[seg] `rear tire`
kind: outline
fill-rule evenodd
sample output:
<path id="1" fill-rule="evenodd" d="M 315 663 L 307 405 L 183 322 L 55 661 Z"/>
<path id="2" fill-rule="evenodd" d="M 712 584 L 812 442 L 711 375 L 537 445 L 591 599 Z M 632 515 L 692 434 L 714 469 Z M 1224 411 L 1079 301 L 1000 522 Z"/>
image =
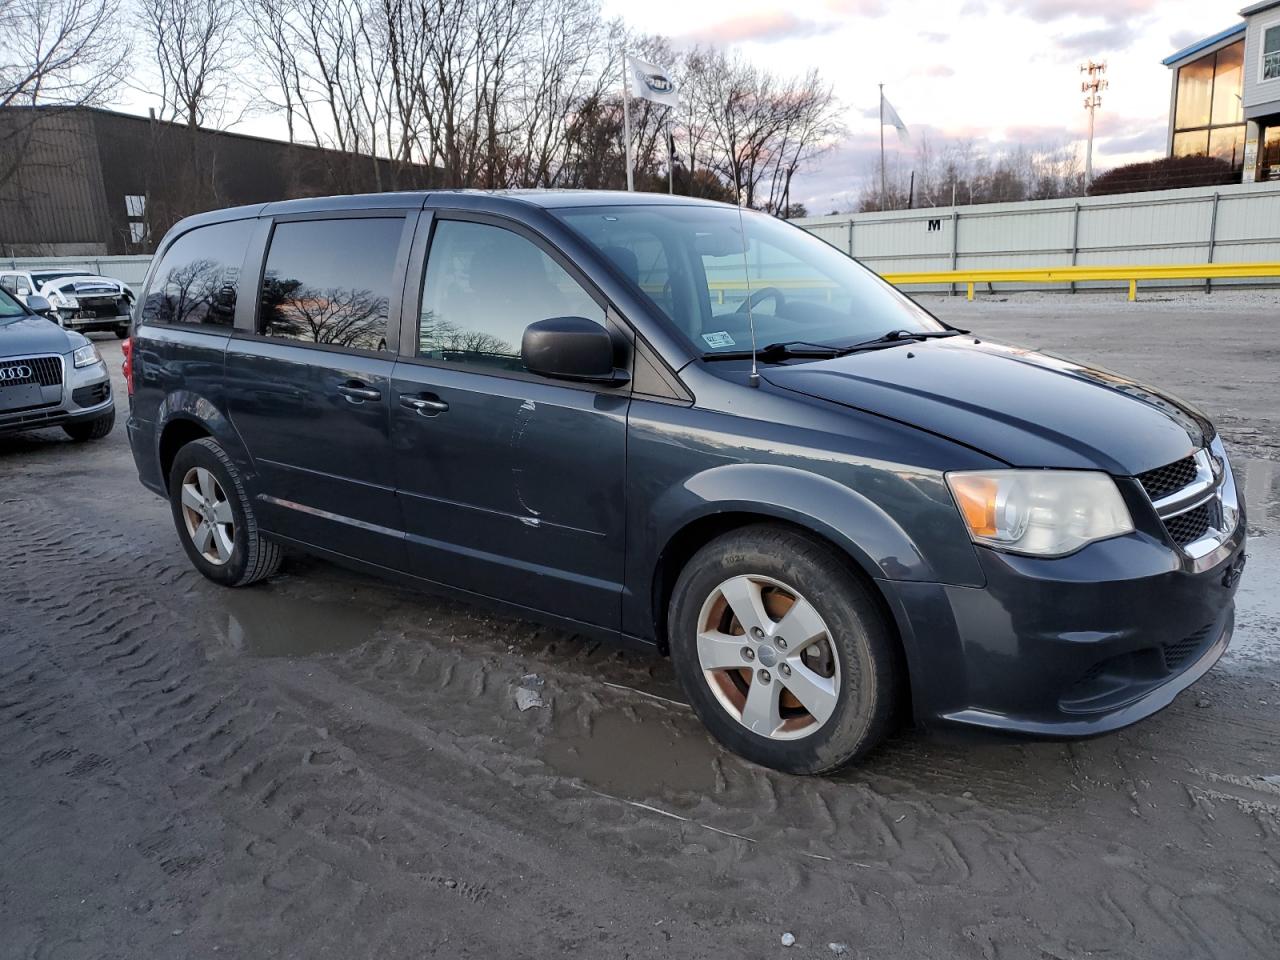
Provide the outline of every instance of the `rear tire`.
<path id="1" fill-rule="evenodd" d="M 673 590 L 668 617 L 671 657 L 678 677 L 697 714 L 715 738 L 731 750 L 756 763 L 796 775 L 830 772 L 864 756 L 892 731 L 901 678 L 898 646 L 886 616 L 869 587 L 848 568 L 848 559 L 827 544 L 784 526 L 755 525 L 728 533 L 703 547 L 684 567 Z"/>
<path id="2" fill-rule="evenodd" d="M 176 454 L 169 476 L 169 500 L 179 539 L 196 569 L 210 580 L 228 587 L 247 586 L 273 575 L 280 567 L 282 547 L 260 535 L 250 499 L 238 470 L 221 446 L 210 437 L 185 444 Z"/>
<path id="3" fill-rule="evenodd" d="M 63 424 L 63 430 L 73 441 L 84 442 L 102 439 L 109 435 L 114 427 L 115 417 L 114 408 L 103 415 L 91 420 L 74 423 Z"/>
<path id="4" fill-rule="evenodd" d="M 114 327 L 114 333 L 117 339 L 123 340 L 128 338 L 131 330 L 127 324 L 125 325 Z"/>

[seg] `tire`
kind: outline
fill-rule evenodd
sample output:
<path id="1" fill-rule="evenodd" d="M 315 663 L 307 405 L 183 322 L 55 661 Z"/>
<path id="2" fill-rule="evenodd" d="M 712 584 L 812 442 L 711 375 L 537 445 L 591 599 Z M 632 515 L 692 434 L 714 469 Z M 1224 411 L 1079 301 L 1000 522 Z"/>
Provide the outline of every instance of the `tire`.
<path id="1" fill-rule="evenodd" d="M 671 598 L 668 617 L 671 658 L 680 683 L 703 724 L 724 746 L 752 762 L 793 774 L 824 774 L 863 757 L 892 731 L 903 672 L 896 638 L 871 588 L 849 569 L 847 558 L 825 543 L 783 526 L 753 525 L 724 535 L 701 548 L 681 571 Z M 734 609 L 747 609 L 746 620 L 762 632 L 754 635 Z"/>
<path id="2" fill-rule="evenodd" d="M 113 331 L 117 339 L 123 340 L 128 338 L 130 334 L 130 329 L 128 325 L 116 326 Z"/>
<path id="3" fill-rule="evenodd" d="M 73 441 L 84 442 L 102 439 L 109 435 L 114 427 L 115 417 L 114 409 L 92 420 L 63 424 L 63 430 Z"/>
<path id="4" fill-rule="evenodd" d="M 171 510 L 180 541 L 196 569 L 208 579 L 228 587 L 247 586 L 273 575 L 281 565 L 282 551 L 279 545 L 265 538 L 259 533 L 252 504 L 238 470 L 220 445 L 210 437 L 185 444 L 178 452 L 171 468 L 168 485 Z M 189 487 L 188 499 L 184 501 L 184 487 Z"/>

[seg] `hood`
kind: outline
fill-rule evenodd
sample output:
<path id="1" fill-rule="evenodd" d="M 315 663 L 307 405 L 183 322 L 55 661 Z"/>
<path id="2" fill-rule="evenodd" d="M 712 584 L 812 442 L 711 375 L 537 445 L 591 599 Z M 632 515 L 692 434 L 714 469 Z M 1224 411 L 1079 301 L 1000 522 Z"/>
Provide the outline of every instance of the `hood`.
<path id="1" fill-rule="evenodd" d="M 1201 413 L 1174 397 L 1110 372 L 1027 350 L 961 336 L 857 353 L 829 360 L 768 367 L 760 375 L 776 386 L 897 420 L 954 440 L 1016 466 L 1105 470 L 1116 475 L 1134 475 L 1180 459 L 1212 440 L 1213 427 Z"/>
<path id="2" fill-rule="evenodd" d="M 44 353 L 66 354 L 71 348 L 71 341 L 65 331 L 52 322 L 42 317 L 30 315 L 14 319 L 0 319 L 0 359 Z"/>

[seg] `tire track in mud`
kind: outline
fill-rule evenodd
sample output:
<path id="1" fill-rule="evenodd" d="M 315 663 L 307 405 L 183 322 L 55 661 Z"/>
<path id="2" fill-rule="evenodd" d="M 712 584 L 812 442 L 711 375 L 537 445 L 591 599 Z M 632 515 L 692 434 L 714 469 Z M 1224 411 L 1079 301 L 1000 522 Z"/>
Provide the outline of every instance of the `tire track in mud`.
<path id="1" fill-rule="evenodd" d="M 1274 804 L 1244 772 L 1250 762 L 1276 759 L 1273 728 L 1265 716 L 1210 718 L 1180 705 L 1149 725 L 1100 741 L 1070 745 L 955 742 L 905 733 L 859 769 L 828 780 L 798 780 L 747 766 L 709 744 L 691 713 L 602 683 L 673 696 L 666 667 L 443 601 L 415 597 L 313 564 L 268 588 L 294 600 L 339 585 L 385 615 L 373 638 L 321 658 L 254 659 L 227 647 L 219 592 L 188 569 L 159 503 L 120 501 L 116 527 L 67 498 L 40 497 L 0 508 L 13 551 L 0 584 L 6 616 L 0 651 L 0 763 L 21 762 L 39 785 L 53 780 L 115 791 L 143 810 L 128 822 L 136 837 L 133 871 L 185 928 L 214 944 L 261 943 L 264 952 L 309 954 L 335 943 L 377 944 L 384 952 L 537 955 L 596 947 L 604 957 L 657 949 L 668 955 L 772 955 L 778 929 L 794 929 L 804 942 L 844 941 L 889 955 L 1077 956 L 1087 949 L 1126 954 L 1265 956 L 1278 939 Z M 529 671 L 544 677 L 548 708 L 521 714 L 510 691 Z M 33 827 L 2 841 L 10 862 Z M 641 760 L 666 750 L 680 770 Z M 641 802 L 688 819 L 675 821 L 628 803 Z"/>

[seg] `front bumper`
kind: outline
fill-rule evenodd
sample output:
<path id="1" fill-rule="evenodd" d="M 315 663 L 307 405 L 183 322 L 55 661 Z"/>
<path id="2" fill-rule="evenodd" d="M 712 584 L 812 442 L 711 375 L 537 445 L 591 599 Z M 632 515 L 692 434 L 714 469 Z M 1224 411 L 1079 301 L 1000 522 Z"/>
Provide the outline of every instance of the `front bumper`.
<path id="1" fill-rule="evenodd" d="M 1242 516 L 1235 531 L 1210 554 L 1194 560 L 1143 532 L 1092 544 L 1070 557 L 1046 560 L 977 549 L 987 584 L 981 588 L 882 580 L 906 647 L 915 715 L 923 723 L 942 721 L 1029 734 L 1074 737 L 1106 733 L 1142 719 L 1163 708 L 1213 666 L 1229 644 L 1234 622 L 1234 596 L 1244 562 L 1245 524 Z"/>
<path id="2" fill-rule="evenodd" d="M 98 313 L 94 316 L 87 316 L 84 311 L 58 308 L 57 312 L 59 324 L 66 329 L 72 329 L 80 332 L 89 331 L 113 330 L 128 325 L 131 321 L 131 314 L 127 312 L 123 314 Z"/>
<path id="3" fill-rule="evenodd" d="M 64 364 L 64 381 L 61 387 L 51 386 L 48 391 L 60 391 L 50 396 L 46 395 L 46 403 L 12 410 L 0 409 L 0 435 L 4 435 L 95 420 L 114 410 L 114 398 L 106 365 L 100 362 L 87 367 L 73 368 L 69 357 Z"/>

